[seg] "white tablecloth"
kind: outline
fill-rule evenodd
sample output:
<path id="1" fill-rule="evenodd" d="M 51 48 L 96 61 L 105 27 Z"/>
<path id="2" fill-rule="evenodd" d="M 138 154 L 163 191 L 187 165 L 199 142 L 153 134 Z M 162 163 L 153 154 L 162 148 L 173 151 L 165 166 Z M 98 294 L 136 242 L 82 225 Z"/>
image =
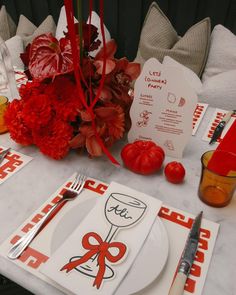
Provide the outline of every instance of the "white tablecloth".
<path id="1" fill-rule="evenodd" d="M 204 288 L 203 295 L 231 295 L 236 294 L 235 274 L 236 264 L 235 254 L 236 244 L 236 201 L 235 196 L 229 206 L 219 209 L 210 207 L 201 202 L 197 195 L 197 191 L 201 170 L 200 158 L 203 153 L 211 148 L 208 143 L 200 140 L 214 110 L 209 108 L 195 136 L 192 137 L 184 152 L 184 157 L 181 161 L 186 169 L 186 175 L 185 182 L 180 185 L 171 184 L 166 181 L 162 172 L 149 176 L 143 176 L 135 174 L 124 168 L 117 169 L 104 157 L 96 159 L 90 159 L 85 155 L 81 155 L 71 152 L 64 160 L 56 161 L 42 155 L 35 146 L 25 147 L 18 145 L 11 140 L 8 133 L 0 136 L 0 144 L 7 147 L 9 146 L 18 151 L 34 158 L 28 165 L 0 186 L 0 244 L 70 176 L 78 169 L 86 169 L 89 176 L 108 182 L 115 181 L 141 191 L 147 194 L 157 197 L 166 204 L 189 212 L 195 215 L 203 209 L 205 218 L 220 223 L 220 231 Z M 35 294 L 43 294 L 58 295 L 63 293 L 19 268 L 9 261 L 0 256 L 0 273 L 21 285 Z M 121 162 L 119 153 L 125 142 L 120 142 L 112 148 L 112 152 Z M 165 163 L 174 160 L 166 157 Z M 143 294 L 152 294 L 145 291 Z"/>

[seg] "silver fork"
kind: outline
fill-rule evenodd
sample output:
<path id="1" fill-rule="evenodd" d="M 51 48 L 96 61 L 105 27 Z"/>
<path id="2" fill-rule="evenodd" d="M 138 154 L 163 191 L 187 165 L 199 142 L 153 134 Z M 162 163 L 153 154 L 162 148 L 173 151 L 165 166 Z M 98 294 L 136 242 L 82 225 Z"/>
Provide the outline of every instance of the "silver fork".
<path id="1" fill-rule="evenodd" d="M 11 148 L 7 148 L 9 149 L 4 150 L 1 152 L 0 153 L 0 166 L 3 161 L 6 155 L 7 155 Z"/>
<path id="2" fill-rule="evenodd" d="M 60 204 L 64 203 L 66 201 L 70 201 L 75 199 L 81 192 L 85 184 L 86 180 L 86 176 L 85 176 L 81 174 L 77 174 L 74 180 L 70 186 L 65 192 L 62 197 L 44 216 L 39 222 L 34 225 L 34 227 L 15 243 L 11 248 L 8 253 L 8 258 L 13 259 L 15 259 L 19 257 L 22 253 L 29 245 L 34 238 L 44 225 L 45 223 Z"/>

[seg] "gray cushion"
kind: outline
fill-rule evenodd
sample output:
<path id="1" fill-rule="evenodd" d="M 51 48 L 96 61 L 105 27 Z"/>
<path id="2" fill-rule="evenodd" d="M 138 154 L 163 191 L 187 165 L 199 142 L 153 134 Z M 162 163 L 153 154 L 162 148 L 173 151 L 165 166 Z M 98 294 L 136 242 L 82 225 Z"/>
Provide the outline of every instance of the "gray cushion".
<path id="1" fill-rule="evenodd" d="M 142 30 L 136 59 L 135 61 L 143 64 L 148 59 L 152 57 L 157 58 L 161 63 L 165 56 L 169 56 L 190 69 L 200 76 L 205 66 L 209 48 L 211 27 L 209 18 L 206 18 L 193 26 L 188 30 L 182 38 L 178 36 L 178 35 L 168 19 L 155 2 L 153 2 L 150 7 L 145 19 Z"/>
<path id="2" fill-rule="evenodd" d="M 18 35 L 22 37 L 31 36 L 37 28 L 36 26 L 23 15 L 20 15 L 20 16 L 16 32 L 16 35 Z"/>
<path id="3" fill-rule="evenodd" d="M 33 41 L 33 39 L 40 35 L 45 33 L 49 33 L 49 32 L 55 35 L 56 27 L 55 23 L 52 16 L 50 15 L 40 24 L 38 28 L 24 16 L 22 15 L 21 14 L 19 21 L 16 34 L 22 37 L 24 44 L 24 46 L 26 46 Z"/>
<path id="4" fill-rule="evenodd" d="M 5 6 L 2 6 L 1 10 L 0 11 L 0 34 L 1 38 L 5 41 L 9 39 L 15 35 L 16 30 L 16 26 L 14 22 L 9 15 L 6 10 Z"/>

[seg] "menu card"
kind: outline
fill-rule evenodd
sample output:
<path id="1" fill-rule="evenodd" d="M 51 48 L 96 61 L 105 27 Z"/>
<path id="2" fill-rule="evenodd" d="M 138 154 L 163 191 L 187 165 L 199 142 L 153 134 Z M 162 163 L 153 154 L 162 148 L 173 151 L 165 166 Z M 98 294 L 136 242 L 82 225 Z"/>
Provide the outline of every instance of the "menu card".
<path id="1" fill-rule="evenodd" d="M 10 261 L 19 267 L 29 272 L 47 283 L 69 294 L 65 289 L 46 276 L 40 271 L 45 264 L 73 232 L 90 211 L 97 200 L 103 197 L 109 185 L 96 179 L 89 178 L 81 195 L 73 201 L 69 202 L 58 211 L 43 230 L 38 234 L 31 244 L 18 259 Z M 159 295 L 168 294 L 171 285 L 190 229 L 193 221 L 194 216 L 187 212 L 182 211 L 164 204 L 159 211 L 158 215 L 166 230 L 169 241 L 169 253 L 167 262 L 163 271 L 155 280 L 152 284 L 148 286 L 144 284 L 142 288 L 147 287 L 138 293 L 140 295 Z M 206 278 L 216 239 L 219 227 L 219 225 L 204 218 L 201 225 L 199 248 L 197 254 L 197 258 L 193 265 L 188 279 L 185 286 L 184 295 L 201 295 Z M 54 204 L 60 200 L 65 190 L 71 183 L 75 175 L 73 175 L 34 212 L 0 245 L 0 254 L 7 259 L 8 252 L 12 245 L 18 241 L 20 237 L 30 230 Z M 121 295 L 126 293 L 122 290 L 124 280 L 121 285 L 117 290 L 115 295 Z M 140 275 L 145 277 L 147 269 L 143 268 Z M 149 265 L 149 270 L 153 261 L 152 256 Z M 153 271 L 156 271 L 158 265 L 154 265 Z"/>
<path id="2" fill-rule="evenodd" d="M 192 134 L 192 128 L 193 114 L 197 104 L 197 96 L 194 90 L 187 83 L 181 70 L 175 67 L 163 65 L 154 57 L 145 62 L 140 76 L 136 81 L 134 89 L 134 99 L 131 107 L 130 114 L 132 122 L 132 126 L 128 136 L 129 143 L 138 140 L 152 140 L 161 146 L 165 151 L 166 155 L 174 157 L 182 157 L 183 151 Z"/>
<path id="3" fill-rule="evenodd" d="M 139 252 L 156 218 L 157 213 L 161 207 L 161 202 L 154 198 L 114 182 L 112 182 L 102 198 L 98 200 L 96 204 L 86 217 L 65 242 L 52 256 L 40 271 L 67 289 L 75 294 L 97 294 L 99 289 L 99 294 L 109 295 L 114 293 L 119 284 L 131 266 Z"/>
<path id="4" fill-rule="evenodd" d="M 193 117 L 193 126 L 192 135 L 195 135 L 202 120 L 207 109 L 208 105 L 209 104 L 203 103 L 197 103 L 196 109 L 195 109 Z"/>

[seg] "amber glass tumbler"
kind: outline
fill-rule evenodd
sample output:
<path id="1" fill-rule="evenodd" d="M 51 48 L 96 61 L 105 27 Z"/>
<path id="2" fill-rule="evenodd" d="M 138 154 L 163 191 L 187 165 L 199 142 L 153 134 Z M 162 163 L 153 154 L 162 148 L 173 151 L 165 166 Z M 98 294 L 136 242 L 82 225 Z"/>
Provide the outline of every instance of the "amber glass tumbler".
<path id="1" fill-rule="evenodd" d="M 8 98 L 4 96 L 0 96 L 0 134 L 7 132 L 8 130 L 5 123 L 4 119 L 4 115 L 8 105 Z"/>
<path id="2" fill-rule="evenodd" d="M 236 188 L 236 171 L 232 171 L 227 175 L 221 175 L 207 168 L 208 163 L 212 156 L 214 151 L 208 151 L 202 155 L 201 159 L 202 169 L 198 193 L 200 199 L 205 203 L 211 206 L 216 207 L 223 207 L 229 204 L 232 198 Z M 233 153 L 233 160 L 236 161 L 236 155 Z M 232 153 L 230 153 L 230 157 L 232 158 Z"/>

